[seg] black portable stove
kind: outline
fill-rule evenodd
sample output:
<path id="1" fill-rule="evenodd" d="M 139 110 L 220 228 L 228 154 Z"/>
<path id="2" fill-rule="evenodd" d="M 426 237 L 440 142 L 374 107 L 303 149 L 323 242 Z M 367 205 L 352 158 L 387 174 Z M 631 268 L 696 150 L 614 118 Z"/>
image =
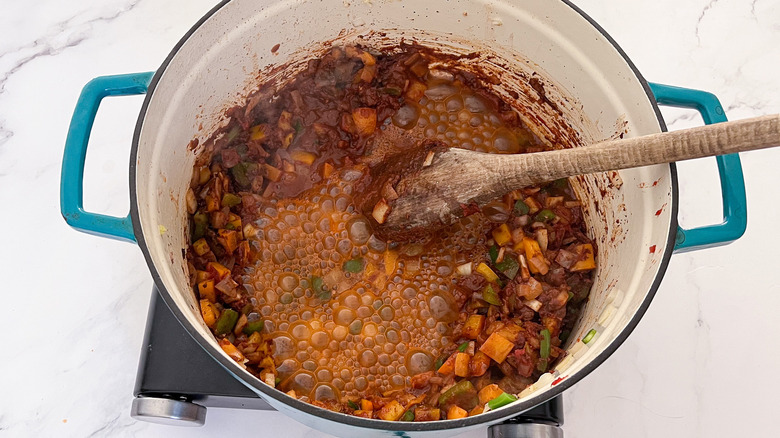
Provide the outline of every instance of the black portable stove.
<path id="1" fill-rule="evenodd" d="M 205 352 L 190 336 L 175 318 L 154 287 L 148 316 L 134 393 L 131 415 L 135 419 L 163 424 L 199 426 L 204 425 L 207 407 L 241 409 L 274 410 L 270 405 L 232 376 Z M 494 438 L 562 438 L 563 410 L 560 396 L 502 423 L 488 428 L 488 436 Z"/>

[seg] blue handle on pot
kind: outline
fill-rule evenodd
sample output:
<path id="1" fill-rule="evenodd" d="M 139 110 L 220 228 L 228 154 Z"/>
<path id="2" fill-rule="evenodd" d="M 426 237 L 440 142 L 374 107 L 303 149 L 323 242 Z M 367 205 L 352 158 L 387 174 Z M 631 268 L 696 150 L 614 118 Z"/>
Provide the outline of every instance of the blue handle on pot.
<path id="1" fill-rule="evenodd" d="M 88 142 L 95 117 L 101 101 L 106 96 L 136 95 L 146 93 L 148 85 L 152 78 L 154 72 L 140 73 L 98 77 L 93 79 L 83 88 L 75 108 L 66 140 L 62 166 L 60 191 L 61 213 L 68 224 L 75 229 L 87 233 L 136 243 L 130 216 L 116 217 L 87 212 L 83 208 L 83 176 Z"/>
<path id="2" fill-rule="evenodd" d="M 746 229 L 747 223 L 746 196 L 741 163 L 738 154 L 731 154 L 716 157 L 721 185 L 721 191 L 723 207 L 723 223 L 690 229 L 678 228 L 675 246 L 675 252 L 683 252 L 728 244 L 742 236 Z M 696 109 L 701 115 L 705 124 L 719 123 L 727 121 L 723 108 L 715 95 L 703 91 L 650 83 L 650 87 L 659 105 Z"/>

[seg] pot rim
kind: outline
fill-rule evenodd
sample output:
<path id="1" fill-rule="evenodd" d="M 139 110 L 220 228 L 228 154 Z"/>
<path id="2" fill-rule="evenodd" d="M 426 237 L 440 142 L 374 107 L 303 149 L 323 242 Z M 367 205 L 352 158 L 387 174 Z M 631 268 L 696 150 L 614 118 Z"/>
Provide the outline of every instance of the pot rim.
<path id="1" fill-rule="evenodd" d="M 163 283 L 153 261 L 141 228 L 136 187 L 136 167 L 140 134 L 152 96 L 164 72 L 179 50 L 200 27 L 231 0 L 222 0 L 195 23 L 182 37 L 172 49 L 154 75 L 149 85 L 135 126 L 131 148 L 129 172 L 130 192 L 130 213 L 134 234 L 152 275 L 153 279 L 167 306 L 189 334 L 204 350 L 238 380 L 251 389 L 299 411 L 334 422 L 369 429 L 400 432 L 440 431 L 495 422 L 516 416 L 559 395 L 593 371 L 617 350 L 633 331 L 647 310 L 659 287 L 664 276 L 674 249 L 678 226 L 677 218 L 679 202 L 677 172 L 674 162 L 669 164 L 671 181 L 671 217 L 669 231 L 666 241 L 666 249 L 661 259 L 657 274 L 645 298 L 624 329 L 598 355 L 575 374 L 568 377 L 543 394 L 539 394 L 513 406 L 462 419 L 425 422 L 394 422 L 363 418 L 331 411 L 293 398 L 274 388 L 270 387 L 258 379 L 246 380 L 238 375 L 244 370 L 234 361 L 222 355 L 220 351 L 206 341 L 194 327 L 183 322 L 186 318 Z M 620 46 L 599 24 L 569 0 L 559 0 L 577 13 L 599 32 L 617 50 L 643 87 L 656 115 L 661 130 L 665 132 L 667 128 L 654 95 L 648 83 Z"/>

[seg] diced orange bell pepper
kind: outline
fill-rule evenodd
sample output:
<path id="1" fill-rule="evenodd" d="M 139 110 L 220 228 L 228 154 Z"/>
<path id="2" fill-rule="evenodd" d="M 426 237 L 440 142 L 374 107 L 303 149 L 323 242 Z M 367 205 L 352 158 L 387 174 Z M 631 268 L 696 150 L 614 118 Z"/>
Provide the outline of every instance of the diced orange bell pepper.
<path id="1" fill-rule="evenodd" d="M 515 344 L 508 340 L 497 333 L 492 333 L 479 350 L 498 363 L 502 363 L 511 350 L 514 348 Z"/>
<path id="2" fill-rule="evenodd" d="M 200 298 L 207 300 L 215 304 L 216 300 L 215 286 L 214 281 L 209 279 L 198 283 L 198 290 Z"/>
<path id="3" fill-rule="evenodd" d="M 328 178 L 332 173 L 335 169 L 333 165 L 327 162 L 323 164 L 322 169 L 323 176 L 324 178 Z"/>
<path id="4" fill-rule="evenodd" d="M 206 210 L 208 212 L 213 212 L 218 211 L 221 207 L 221 198 L 211 192 L 210 192 L 205 196 Z"/>
<path id="5" fill-rule="evenodd" d="M 444 375 L 448 375 L 454 372 L 455 362 L 456 358 L 456 354 L 453 354 L 441 365 L 437 371 L 440 374 Z"/>
<path id="6" fill-rule="evenodd" d="M 414 102 L 418 102 L 422 98 L 424 94 L 427 89 L 427 86 L 421 82 L 415 80 L 411 80 L 406 91 L 405 96 L 407 100 Z"/>
<path id="7" fill-rule="evenodd" d="M 574 247 L 574 252 L 579 256 L 579 260 L 571 267 L 570 271 L 574 272 L 579 271 L 594 269 L 596 266 L 594 256 L 594 252 L 593 248 L 591 244 L 581 244 Z"/>
<path id="8" fill-rule="evenodd" d="M 447 419 L 455 419 L 464 418 L 468 416 L 468 412 L 465 410 L 461 408 L 456 405 L 451 405 L 448 410 L 447 413 Z"/>
<path id="9" fill-rule="evenodd" d="M 537 274 L 546 275 L 549 270 L 549 265 L 543 255 L 540 247 L 537 241 L 526 236 L 523 240 L 523 244 L 527 261 L 531 272 Z"/>
<path id="10" fill-rule="evenodd" d="M 360 404 L 361 410 L 366 411 L 373 411 L 373 404 L 371 401 L 364 399 L 362 399 Z"/>
<path id="11" fill-rule="evenodd" d="M 200 302 L 200 306 L 201 314 L 203 318 L 204 322 L 208 327 L 213 328 L 214 324 L 216 323 L 218 311 L 212 302 L 205 299 L 201 299 Z"/>
<path id="12" fill-rule="evenodd" d="M 480 404 L 484 405 L 495 398 L 501 395 L 504 391 L 496 384 L 490 384 L 481 389 L 478 393 Z"/>
<path id="13" fill-rule="evenodd" d="M 230 271 L 226 267 L 221 264 L 217 262 L 209 262 L 207 265 L 207 269 L 217 275 L 217 280 L 222 280 L 228 275 L 230 275 Z"/>
<path id="14" fill-rule="evenodd" d="M 466 353 L 458 352 L 455 356 L 455 360 L 454 369 L 455 375 L 461 377 L 469 377 L 469 366 L 470 356 Z"/>
<path id="15" fill-rule="evenodd" d="M 218 234 L 219 238 L 218 239 L 220 243 L 225 249 L 228 253 L 232 254 L 236 250 L 238 246 L 238 236 L 236 230 L 219 229 Z"/>
<path id="16" fill-rule="evenodd" d="M 227 355 L 240 364 L 244 364 L 245 357 L 228 339 L 224 338 L 219 340 L 219 345 Z"/>
<path id="17" fill-rule="evenodd" d="M 471 411 L 470 410 L 468 415 L 469 417 L 474 416 L 480 414 L 484 412 L 484 405 L 477 405 L 479 406 L 475 406 Z"/>
<path id="18" fill-rule="evenodd" d="M 352 111 L 352 116 L 356 130 L 359 135 L 367 136 L 373 134 L 376 128 L 377 122 L 377 113 L 375 108 L 361 107 Z"/>

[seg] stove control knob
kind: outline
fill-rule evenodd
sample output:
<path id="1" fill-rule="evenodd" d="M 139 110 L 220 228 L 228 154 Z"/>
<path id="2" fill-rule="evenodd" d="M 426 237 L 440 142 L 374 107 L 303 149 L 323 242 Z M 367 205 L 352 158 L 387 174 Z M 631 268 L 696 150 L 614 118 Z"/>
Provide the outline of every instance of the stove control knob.
<path id="1" fill-rule="evenodd" d="M 492 426 L 488 430 L 488 438 L 563 438 L 564 434 L 562 429 L 555 425 L 540 423 L 521 423 L 508 422 Z"/>
<path id="2" fill-rule="evenodd" d="M 131 417 L 137 420 L 160 424 L 183 426 L 203 426 L 205 423 L 205 418 L 207 409 L 203 406 L 187 401 L 156 397 L 136 397 L 133 401 L 131 409 Z"/>

